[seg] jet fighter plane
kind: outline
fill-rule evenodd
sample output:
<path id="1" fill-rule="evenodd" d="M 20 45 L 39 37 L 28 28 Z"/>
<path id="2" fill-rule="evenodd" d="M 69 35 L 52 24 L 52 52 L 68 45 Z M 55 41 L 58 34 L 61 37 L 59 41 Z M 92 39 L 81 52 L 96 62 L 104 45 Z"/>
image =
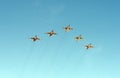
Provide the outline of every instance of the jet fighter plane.
<path id="1" fill-rule="evenodd" d="M 85 46 L 87 50 L 88 49 L 93 48 L 92 44 L 91 43 Z"/>
<path id="2" fill-rule="evenodd" d="M 44 34 L 48 34 L 50 37 L 57 34 L 57 33 L 54 32 L 54 30 L 51 31 Z"/>
<path id="3" fill-rule="evenodd" d="M 79 41 L 84 38 L 80 35 L 76 37 L 75 36 L 75 40 Z"/>
<path id="4" fill-rule="evenodd" d="M 69 25 L 65 27 L 62 28 L 66 31 L 65 32 L 71 31 L 69 30 L 73 30 L 73 28 Z"/>
<path id="5" fill-rule="evenodd" d="M 35 41 L 40 40 L 37 36 L 36 34 L 36 36 L 29 38 L 32 39 L 35 43 Z"/>

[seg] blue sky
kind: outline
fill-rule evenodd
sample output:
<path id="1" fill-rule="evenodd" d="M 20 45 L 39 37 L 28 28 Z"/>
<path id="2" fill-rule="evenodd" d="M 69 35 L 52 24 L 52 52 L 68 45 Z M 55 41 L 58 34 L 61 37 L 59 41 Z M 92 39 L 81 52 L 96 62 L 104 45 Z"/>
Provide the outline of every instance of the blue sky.
<path id="1" fill-rule="evenodd" d="M 120 35 L 119 37 L 120 29 L 120 9 L 119 0 L 62 0 L 4 0 L 0 0 L 0 37 L 1 35 L 0 42 L 0 78 L 120 78 L 120 59 L 119 54 L 120 56 L 120 49 L 119 45 Z M 43 40 L 33 43 L 29 38 L 37 34 Z M 74 28 L 74 30 L 66 33 L 62 28 L 69 24 Z M 44 33 L 53 30 L 59 34 L 50 38 Z M 81 34 L 84 38 L 81 42 L 75 42 L 74 37 Z M 93 43 L 94 49 L 86 50 L 84 46 L 89 43 Z"/>

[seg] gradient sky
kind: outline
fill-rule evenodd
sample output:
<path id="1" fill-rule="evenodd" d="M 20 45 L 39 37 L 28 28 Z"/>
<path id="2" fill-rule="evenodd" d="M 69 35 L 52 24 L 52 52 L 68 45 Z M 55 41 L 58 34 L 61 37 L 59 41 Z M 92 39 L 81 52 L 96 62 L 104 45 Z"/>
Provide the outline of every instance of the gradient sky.
<path id="1" fill-rule="evenodd" d="M 0 0 L 0 37 L 1 35 L 0 42 L 0 78 L 120 78 L 120 34 L 119 36 L 120 30 L 120 9 L 119 0 Z M 33 43 L 29 38 L 37 34 L 43 40 Z M 66 33 L 62 28 L 69 24 L 74 28 L 74 30 Z M 53 30 L 59 34 L 50 38 L 44 33 Z M 80 42 L 75 42 L 74 37 L 81 34 L 85 38 Z M 84 46 L 89 43 L 91 43 L 94 45 L 94 49 L 86 50 Z"/>

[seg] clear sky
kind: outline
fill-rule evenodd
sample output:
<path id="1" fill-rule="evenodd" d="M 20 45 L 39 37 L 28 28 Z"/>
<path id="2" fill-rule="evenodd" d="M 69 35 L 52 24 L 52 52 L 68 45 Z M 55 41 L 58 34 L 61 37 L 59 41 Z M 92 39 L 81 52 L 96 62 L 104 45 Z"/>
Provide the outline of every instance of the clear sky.
<path id="1" fill-rule="evenodd" d="M 120 34 L 119 36 L 120 30 L 120 9 L 119 0 L 0 0 L 0 37 L 1 35 L 0 42 L 0 78 L 120 78 Z M 33 43 L 29 38 L 37 34 L 43 40 Z M 69 24 L 75 29 L 69 32 L 65 32 L 62 28 Z M 50 38 L 44 33 L 53 30 L 58 33 L 58 34 Z M 74 41 L 74 37 L 81 34 L 85 38 L 79 42 Z M 92 43 L 95 47 L 89 50 L 86 50 L 84 46 L 89 43 Z"/>

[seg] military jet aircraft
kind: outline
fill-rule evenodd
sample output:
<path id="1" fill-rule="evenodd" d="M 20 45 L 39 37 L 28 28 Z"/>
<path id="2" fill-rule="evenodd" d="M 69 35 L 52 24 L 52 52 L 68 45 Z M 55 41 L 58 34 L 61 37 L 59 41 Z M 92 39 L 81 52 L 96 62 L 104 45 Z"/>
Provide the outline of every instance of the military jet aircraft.
<path id="1" fill-rule="evenodd" d="M 66 31 L 65 32 L 71 31 L 69 30 L 73 30 L 73 28 L 69 25 L 65 27 L 62 28 Z"/>
<path id="2" fill-rule="evenodd" d="M 84 38 L 80 35 L 76 37 L 75 36 L 75 40 L 79 41 Z"/>
<path id="3" fill-rule="evenodd" d="M 51 31 L 44 34 L 48 34 L 50 37 L 57 34 L 57 33 L 54 32 L 54 30 Z"/>
<path id="4" fill-rule="evenodd" d="M 36 34 L 36 36 L 29 38 L 32 39 L 35 43 L 35 41 L 40 40 L 37 36 Z"/>
<path id="5" fill-rule="evenodd" d="M 91 43 L 85 46 L 87 50 L 88 49 L 93 48 L 92 44 Z"/>

